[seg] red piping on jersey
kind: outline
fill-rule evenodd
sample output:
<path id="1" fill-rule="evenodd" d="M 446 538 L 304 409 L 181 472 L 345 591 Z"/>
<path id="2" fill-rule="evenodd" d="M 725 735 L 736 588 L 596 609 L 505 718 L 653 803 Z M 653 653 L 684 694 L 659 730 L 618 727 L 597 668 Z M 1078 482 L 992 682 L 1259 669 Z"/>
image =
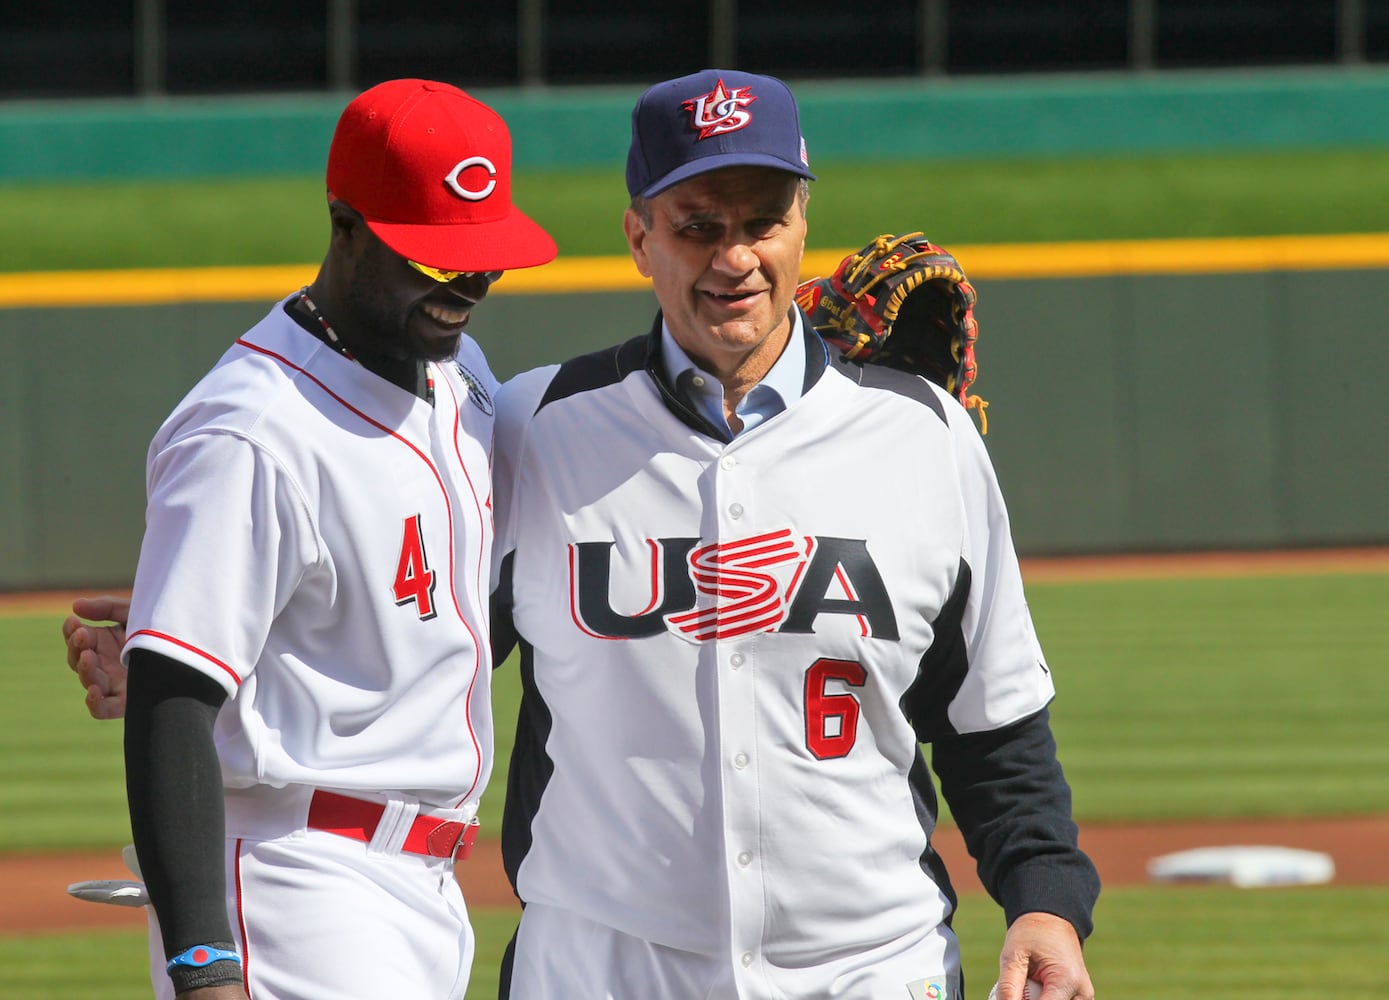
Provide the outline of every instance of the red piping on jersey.
<path id="1" fill-rule="evenodd" d="M 432 472 L 446 501 L 445 507 L 448 517 L 450 576 L 454 607 L 462 623 L 472 637 L 477 655 L 474 666 L 473 680 L 468 687 L 467 728 L 474 747 L 477 764 L 471 787 L 461 801 L 465 801 L 476 788 L 481 776 L 482 763 L 479 743 L 471 714 L 471 692 L 481 666 L 482 649 L 476 634 L 459 607 L 456 590 L 452 585 L 453 575 L 453 559 L 455 531 L 451 504 L 447 502 L 448 493 L 438 469 L 428 456 L 395 430 L 381 423 L 348 402 L 308 371 L 276 352 L 250 342 L 242 337 L 235 342 L 239 345 L 273 359 L 314 383 L 327 395 L 348 411 L 403 445 L 416 454 Z M 455 397 L 455 415 L 459 411 Z"/>
<path id="2" fill-rule="evenodd" d="M 208 653 L 189 643 L 164 633 L 149 629 L 143 629 L 135 632 L 127 638 L 127 644 L 137 636 L 146 635 L 174 644 L 195 654 L 205 660 L 215 665 L 230 675 L 239 687 L 243 679 L 227 664 Z"/>
<path id="3" fill-rule="evenodd" d="M 472 637 L 479 661 L 467 688 L 466 705 L 469 717 L 469 733 L 472 740 L 478 765 L 472 784 L 467 793 L 454 804 L 456 808 L 466 802 L 476 788 L 481 774 L 481 749 L 471 722 L 471 710 L 473 693 L 479 675 L 484 644 L 490 657 L 490 643 L 482 644 L 458 604 L 457 587 L 450 587 L 456 612 Z M 459 438 L 461 429 L 460 402 L 450 381 L 444 378 L 444 383 L 453 401 L 455 414 L 453 439 L 455 453 L 469 487 L 477 514 L 480 531 L 480 539 L 485 538 L 486 524 L 491 515 L 483 516 L 483 505 L 479 502 L 477 487 L 469 473 L 459 445 Z M 476 593 L 480 595 L 488 594 L 490 589 L 483 573 L 490 573 L 490 566 L 483 566 L 482 548 L 480 544 L 476 575 Z M 456 579 L 453 566 L 454 552 L 455 547 L 451 546 L 449 554 L 450 566 L 450 581 Z M 489 475 L 490 479 L 490 451 L 489 447 Z"/>
<path id="4" fill-rule="evenodd" d="M 244 915 L 241 858 L 242 839 L 238 838 L 235 844 L 234 860 L 235 906 L 241 942 L 243 977 L 243 987 L 249 1000 L 254 1000 L 250 988 L 250 975 L 251 959 Z"/>

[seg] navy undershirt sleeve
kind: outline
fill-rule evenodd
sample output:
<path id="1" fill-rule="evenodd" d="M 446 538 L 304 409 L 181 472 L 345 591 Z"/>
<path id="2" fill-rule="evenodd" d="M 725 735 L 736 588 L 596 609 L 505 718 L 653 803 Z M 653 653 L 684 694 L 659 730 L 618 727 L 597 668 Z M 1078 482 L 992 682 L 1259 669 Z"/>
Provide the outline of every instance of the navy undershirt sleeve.
<path id="1" fill-rule="evenodd" d="M 1048 912 L 1071 921 L 1082 941 L 1093 931 L 1092 912 L 1101 887 L 1094 864 L 1078 846 L 1078 829 L 1072 818 L 1071 790 L 1061 768 L 1047 710 L 1043 710 L 1004 729 L 940 739 L 932 746 L 933 768 L 940 779 L 941 791 L 974 859 L 982 884 L 1003 908 L 1009 924 L 1025 912 Z"/>

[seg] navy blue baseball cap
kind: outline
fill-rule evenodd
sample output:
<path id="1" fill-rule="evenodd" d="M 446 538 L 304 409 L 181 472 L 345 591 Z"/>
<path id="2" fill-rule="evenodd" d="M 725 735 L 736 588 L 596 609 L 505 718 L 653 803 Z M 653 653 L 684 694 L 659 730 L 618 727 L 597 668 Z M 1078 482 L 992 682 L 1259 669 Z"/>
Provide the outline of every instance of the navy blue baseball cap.
<path id="1" fill-rule="evenodd" d="M 762 166 L 786 171 L 812 180 L 795 98 L 785 83 L 776 78 L 733 70 L 706 69 L 694 74 L 656 84 L 644 92 L 634 107 L 626 176 L 630 196 L 651 197 L 687 179 L 709 171 L 734 166 Z"/>

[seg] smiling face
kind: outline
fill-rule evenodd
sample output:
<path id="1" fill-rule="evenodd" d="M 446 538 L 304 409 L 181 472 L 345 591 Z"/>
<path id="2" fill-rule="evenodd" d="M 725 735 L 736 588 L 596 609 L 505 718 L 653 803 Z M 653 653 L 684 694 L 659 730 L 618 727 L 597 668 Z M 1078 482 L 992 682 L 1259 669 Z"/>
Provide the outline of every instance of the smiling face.
<path id="1" fill-rule="evenodd" d="M 332 205 L 333 242 L 330 252 L 334 260 L 335 290 L 332 306 L 324 302 L 324 310 L 351 351 L 360 358 L 442 361 L 454 357 L 473 308 L 484 299 L 496 273 L 469 272 L 442 283 L 417 269 L 373 234 L 360 215 L 341 202 Z"/>
<path id="2" fill-rule="evenodd" d="M 653 280 L 653 289 L 673 338 L 690 357 L 725 382 L 754 383 L 768 372 L 784 348 L 791 328 L 791 310 L 807 233 L 800 179 L 789 172 L 759 167 L 730 167 L 698 175 L 648 200 L 648 220 L 630 208 L 624 218 L 624 231 L 639 272 Z"/>

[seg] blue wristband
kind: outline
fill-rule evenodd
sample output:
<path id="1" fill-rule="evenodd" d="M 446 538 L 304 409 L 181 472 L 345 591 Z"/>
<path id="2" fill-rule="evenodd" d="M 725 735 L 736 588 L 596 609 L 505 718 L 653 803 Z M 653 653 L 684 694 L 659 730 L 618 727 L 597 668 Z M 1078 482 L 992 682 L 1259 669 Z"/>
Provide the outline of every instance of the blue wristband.
<path id="1" fill-rule="evenodd" d="M 172 972 L 175 968 L 180 966 L 196 968 L 202 968 L 214 962 L 226 960 L 241 964 L 241 959 L 238 953 L 207 945 L 194 945 L 168 961 L 166 968 L 166 972 Z"/>

